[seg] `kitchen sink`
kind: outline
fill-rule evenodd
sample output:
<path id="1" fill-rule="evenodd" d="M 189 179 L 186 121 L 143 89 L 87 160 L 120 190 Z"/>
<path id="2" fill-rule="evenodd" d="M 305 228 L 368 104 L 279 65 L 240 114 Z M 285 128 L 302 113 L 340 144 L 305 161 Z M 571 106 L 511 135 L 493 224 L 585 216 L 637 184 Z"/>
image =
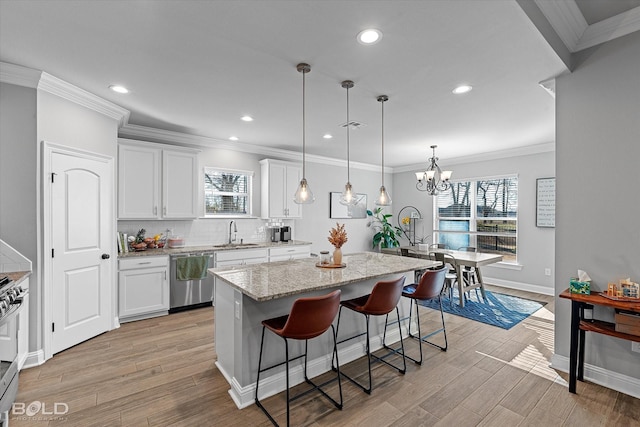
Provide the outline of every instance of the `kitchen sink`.
<path id="1" fill-rule="evenodd" d="M 223 243 L 225 244 L 221 244 L 213 245 L 213 247 L 218 248 L 228 248 L 243 247 L 247 247 L 256 246 L 259 244 L 255 243 Z"/>

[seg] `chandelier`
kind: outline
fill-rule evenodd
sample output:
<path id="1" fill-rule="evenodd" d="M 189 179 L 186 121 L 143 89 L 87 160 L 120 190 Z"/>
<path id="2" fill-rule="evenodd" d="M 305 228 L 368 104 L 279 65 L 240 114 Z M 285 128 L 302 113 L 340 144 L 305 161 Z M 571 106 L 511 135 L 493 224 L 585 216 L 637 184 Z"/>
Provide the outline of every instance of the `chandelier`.
<path id="1" fill-rule="evenodd" d="M 452 171 L 442 171 L 436 162 L 439 160 L 435 155 L 435 149 L 438 145 L 432 145 L 433 154 L 431 158 L 429 158 L 429 164 L 426 170 L 422 172 L 415 172 L 417 181 L 416 188 L 420 191 L 425 191 L 430 195 L 435 196 L 440 192 L 448 190 L 451 186 L 449 180 L 452 174 Z"/>

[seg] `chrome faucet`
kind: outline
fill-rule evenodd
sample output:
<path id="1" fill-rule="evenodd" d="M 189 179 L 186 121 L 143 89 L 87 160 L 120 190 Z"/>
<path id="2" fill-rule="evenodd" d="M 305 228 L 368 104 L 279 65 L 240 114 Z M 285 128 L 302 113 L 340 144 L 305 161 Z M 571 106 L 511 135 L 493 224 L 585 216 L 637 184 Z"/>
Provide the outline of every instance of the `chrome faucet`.
<path id="1" fill-rule="evenodd" d="M 229 234 L 228 243 L 231 244 L 233 240 L 234 242 L 236 239 L 235 235 L 233 239 L 232 241 L 232 225 L 233 227 L 233 232 L 236 233 L 237 233 L 237 227 L 234 221 L 232 220 L 229 225 Z"/>

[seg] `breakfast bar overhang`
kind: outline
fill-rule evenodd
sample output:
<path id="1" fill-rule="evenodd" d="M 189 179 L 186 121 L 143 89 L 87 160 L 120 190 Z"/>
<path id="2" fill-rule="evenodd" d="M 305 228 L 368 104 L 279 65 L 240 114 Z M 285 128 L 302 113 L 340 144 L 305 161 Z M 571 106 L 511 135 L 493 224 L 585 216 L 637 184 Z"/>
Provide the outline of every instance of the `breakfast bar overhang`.
<path id="1" fill-rule="evenodd" d="M 342 299 L 354 298 L 369 293 L 377 281 L 390 279 L 405 275 L 407 285 L 413 282 L 414 272 L 439 265 L 436 261 L 369 252 L 348 255 L 343 258 L 345 268 L 322 268 L 315 266 L 319 258 L 311 258 L 253 265 L 208 269 L 209 273 L 216 278 L 215 295 L 215 327 L 214 336 L 217 358 L 216 365 L 231 387 L 229 393 L 238 407 L 243 408 L 254 403 L 255 385 L 262 327 L 262 320 L 288 314 L 294 301 L 301 297 L 324 295 L 336 289 L 342 289 Z M 331 370 L 331 338 L 326 334 L 309 342 L 309 376 L 313 377 Z M 261 398 L 278 393 L 285 389 L 284 370 L 276 370 L 269 376 L 261 376 Z M 264 363 L 271 364 L 283 360 L 284 354 L 278 337 L 267 334 L 265 341 Z M 345 364 L 364 355 L 364 341 L 354 340 L 350 345 L 339 348 L 340 365 Z M 340 334 L 351 335 L 362 328 L 362 317 L 344 315 L 341 321 Z M 384 320 L 382 316 L 378 319 L 371 318 L 372 351 L 381 347 Z M 303 382 L 302 366 L 298 364 L 292 367 L 290 379 L 292 385 Z M 398 331 L 394 329 L 387 331 L 387 343 L 399 340 Z M 303 350 L 304 342 L 291 344 L 291 354 L 300 354 Z M 400 307 L 401 316 L 408 315 L 408 302 L 401 300 Z"/>

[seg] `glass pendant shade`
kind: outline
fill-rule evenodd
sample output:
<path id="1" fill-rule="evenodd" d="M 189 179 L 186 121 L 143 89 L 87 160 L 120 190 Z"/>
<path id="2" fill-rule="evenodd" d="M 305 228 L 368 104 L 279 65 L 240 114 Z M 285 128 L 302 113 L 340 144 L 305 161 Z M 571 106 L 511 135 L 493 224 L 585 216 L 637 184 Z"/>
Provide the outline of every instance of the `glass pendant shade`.
<path id="1" fill-rule="evenodd" d="M 315 199 L 313 193 L 309 187 L 306 179 L 303 177 L 295 193 L 294 202 L 300 204 L 306 204 L 313 203 Z"/>
<path id="2" fill-rule="evenodd" d="M 305 77 L 306 73 L 310 72 L 310 65 L 303 63 L 299 63 L 296 68 L 303 75 L 302 81 L 303 85 L 302 90 L 303 94 L 302 103 L 302 123 L 303 133 L 302 138 L 303 144 L 302 157 L 303 155 L 302 164 L 302 178 L 296 191 L 293 200 L 297 204 L 308 204 L 313 203 L 315 199 L 313 193 L 309 187 L 306 179 L 305 170 L 305 160 L 306 140 L 305 136 L 306 134 L 305 130 L 306 126 L 305 113 Z"/>
<path id="3" fill-rule="evenodd" d="M 346 182 L 345 188 L 341 196 L 339 201 L 341 204 L 349 206 L 350 205 L 354 205 L 358 199 L 353 191 L 352 186 L 350 182 Z"/>
<path id="4" fill-rule="evenodd" d="M 377 97 L 377 101 L 381 102 L 382 110 L 382 114 L 381 149 L 382 153 L 381 160 L 381 179 L 382 183 L 379 192 L 379 194 L 375 202 L 375 205 L 380 206 L 389 206 L 393 203 L 384 185 L 384 102 L 388 101 L 388 96 L 382 95 Z"/>
<path id="5" fill-rule="evenodd" d="M 380 188 L 378 197 L 374 203 L 378 206 L 390 206 L 392 203 L 391 199 L 384 185 L 383 184 Z"/>

